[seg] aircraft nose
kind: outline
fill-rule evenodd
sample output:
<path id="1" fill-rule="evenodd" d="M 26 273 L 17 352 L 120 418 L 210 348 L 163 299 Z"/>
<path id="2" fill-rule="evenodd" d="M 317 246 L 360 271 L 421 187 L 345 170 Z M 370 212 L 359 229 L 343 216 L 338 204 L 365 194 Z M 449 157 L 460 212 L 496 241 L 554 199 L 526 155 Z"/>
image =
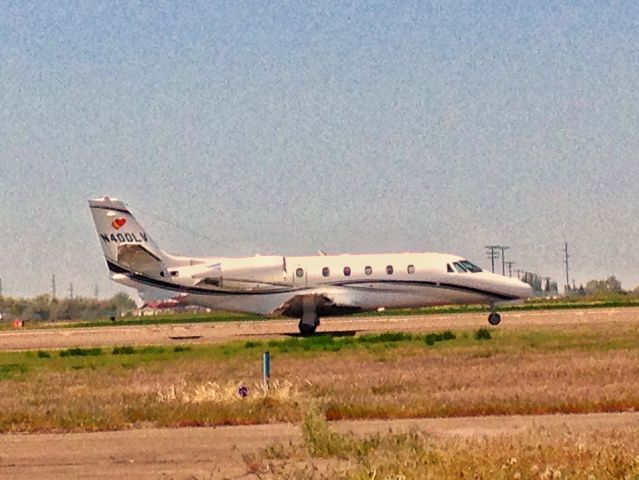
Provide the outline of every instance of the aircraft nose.
<path id="1" fill-rule="evenodd" d="M 528 284 L 518 279 L 512 279 L 512 284 L 513 294 L 522 300 L 526 299 L 532 296 L 532 287 Z"/>

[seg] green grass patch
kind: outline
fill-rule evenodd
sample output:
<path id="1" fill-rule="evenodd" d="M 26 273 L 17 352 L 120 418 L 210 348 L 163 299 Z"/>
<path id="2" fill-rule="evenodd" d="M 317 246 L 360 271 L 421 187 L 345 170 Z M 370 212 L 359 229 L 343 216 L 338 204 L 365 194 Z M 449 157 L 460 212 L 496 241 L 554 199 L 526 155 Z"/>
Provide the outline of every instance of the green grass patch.
<path id="1" fill-rule="evenodd" d="M 142 348 L 140 351 L 141 354 L 163 354 L 166 352 L 166 348 L 162 346 L 155 346 L 151 345 L 153 346 L 147 346 Z"/>
<path id="2" fill-rule="evenodd" d="M 38 358 L 51 358 L 51 354 L 47 351 L 39 350 L 36 355 L 37 355 Z"/>
<path id="3" fill-rule="evenodd" d="M 13 379 L 18 376 L 26 373 L 28 369 L 26 365 L 22 363 L 12 363 L 8 364 L 0 365 L 0 381 Z"/>
<path id="4" fill-rule="evenodd" d="M 475 333 L 475 339 L 478 340 L 490 340 L 492 337 L 491 332 L 486 328 L 479 328 Z"/>
<path id="5" fill-rule="evenodd" d="M 114 355 L 131 355 L 136 353 L 134 347 L 130 346 L 117 346 L 113 348 L 112 353 Z"/>
<path id="6" fill-rule="evenodd" d="M 424 336 L 424 341 L 427 345 L 431 346 L 438 342 L 448 341 L 456 339 L 456 335 L 452 331 L 448 330 L 441 333 L 429 333 Z"/>
<path id="7" fill-rule="evenodd" d="M 99 356 L 103 354 L 102 349 L 98 347 L 92 348 L 83 348 L 75 347 L 67 349 L 59 351 L 59 357 L 76 357 L 95 356 Z"/>

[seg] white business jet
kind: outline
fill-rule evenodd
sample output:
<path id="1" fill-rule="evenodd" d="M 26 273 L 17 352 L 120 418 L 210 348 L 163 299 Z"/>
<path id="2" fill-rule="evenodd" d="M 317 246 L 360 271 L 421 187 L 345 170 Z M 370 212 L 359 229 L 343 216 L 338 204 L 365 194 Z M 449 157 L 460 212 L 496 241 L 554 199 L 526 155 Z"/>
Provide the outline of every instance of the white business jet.
<path id="1" fill-rule="evenodd" d="M 299 330 L 302 335 L 309 335 L 315 332 L 321 316 L 345 314 L 389 308 L 408 308 L 434 305 L 487 303 L 491 308 L 489 323 L 496 326 L 502 320 L 495 307 L 499 304 L 520 301 L 531 295 L 531 287 L 522 281 L 487 272 L 460 256 L 437 253 L 360 254 L 300 256 L 260 256 L 235 258 L 221 257 L 191 257 L 171 255 L 161 250 L 122 202 L 113 198 L 106 197 L 88 201 L 112 280 L 138 290 L 142 298 L 174 298 L 182 303 L 230 311 L 287 316 L 300 319 Z"/>

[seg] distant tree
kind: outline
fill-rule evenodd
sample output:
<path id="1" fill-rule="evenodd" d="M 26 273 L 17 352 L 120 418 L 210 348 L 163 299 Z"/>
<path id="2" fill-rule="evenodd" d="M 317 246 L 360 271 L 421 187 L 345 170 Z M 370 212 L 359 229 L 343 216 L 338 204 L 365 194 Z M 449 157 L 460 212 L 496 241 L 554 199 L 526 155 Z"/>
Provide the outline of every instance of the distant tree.
<path id="1" fill-rule="evenodd" d="M 624 293 L 621 282 L 613 275 L 603 280 L 592 280 L 588 281 L 585 287 L 587 294 L 592 295 L 599 295 L 613 293 Z"/>
<path id="2" fill-rule="evenodd" d="M 119 314 L 129 311 L 136 308 L 136 304 L 129 296 L 129 295 L 123 292 L 119 292 L 113 296 L 110 300 L 111 309 L 115 311 Z"/>
<path id="3" fill-rule="evenodd" d="M 48 295 L 40 295 L 33 298 L 13 298 L 4 296 L 0 298 L 0 312 L 6 315 L 6 319 L 15 318 L 32 321 L 65 320 L 85 320 L 112 316 L 135 309 L 136 303 L 125 293 L 119 293 L 107 300 L 96 300 L 91 298 L 77 297 L 70 299 L 53 299 Z"/>

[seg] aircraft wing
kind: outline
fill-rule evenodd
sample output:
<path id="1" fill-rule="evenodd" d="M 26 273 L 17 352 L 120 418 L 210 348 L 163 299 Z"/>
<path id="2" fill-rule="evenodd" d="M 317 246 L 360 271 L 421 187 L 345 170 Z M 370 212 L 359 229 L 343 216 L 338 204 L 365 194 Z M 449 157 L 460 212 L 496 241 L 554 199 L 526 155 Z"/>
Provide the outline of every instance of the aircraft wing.
<path id="1" fill-rule="evenodd" d="M 281 315 L 291 317 L 300 317 L 303 312 L 303 305 L 309 303 L 314 304 L 317 314 L 321 316 L 334 315 L 334 316 L 351 314 L 362 310 L 361 306 L 357 305 L 352 299 L 344 296 L 339 290 L 332 289 L 325 291 L 314 291 L 306 293 L 301 293 L 290 298 L 272 313 L 276 315 Z"/>

